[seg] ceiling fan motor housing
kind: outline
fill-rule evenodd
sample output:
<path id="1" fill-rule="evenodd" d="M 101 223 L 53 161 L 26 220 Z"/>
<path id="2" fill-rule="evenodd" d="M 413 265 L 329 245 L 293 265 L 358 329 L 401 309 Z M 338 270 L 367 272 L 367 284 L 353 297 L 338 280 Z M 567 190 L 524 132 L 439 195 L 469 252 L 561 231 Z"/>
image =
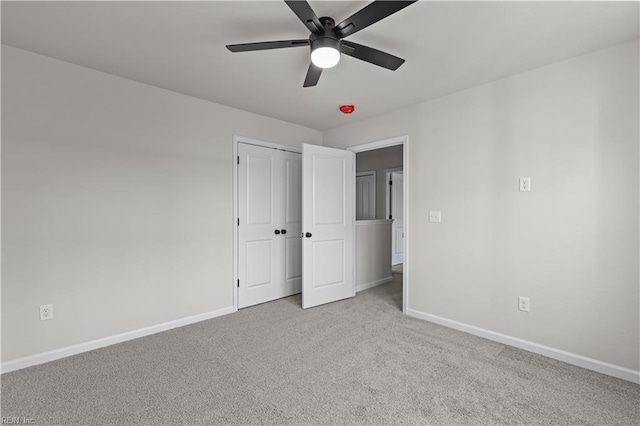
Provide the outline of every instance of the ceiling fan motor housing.
<path id="1" fill-rule="evenodd" d="M 325 47 L 333 48 L 340 51 L 340 47 L 341 43 L 337 36 L 334 35 L 332 31 L 331 33 L 315 34 L 311 34 L 310 39 L 310 46 L 312 52 L 318 48 Z"/>
<path id="2" fill-rule="evenodd" d="M 311 51 L 313 51 L 318 48 L 325 47 L 333 48 L 340 51 L 340 40 L 334 32 L 335 23 L 334 19 L 327 17 L 322 17 L 318 19 L 323 26 L 323 31 L 319 33 L 311 33 L 309 38 Z"/>

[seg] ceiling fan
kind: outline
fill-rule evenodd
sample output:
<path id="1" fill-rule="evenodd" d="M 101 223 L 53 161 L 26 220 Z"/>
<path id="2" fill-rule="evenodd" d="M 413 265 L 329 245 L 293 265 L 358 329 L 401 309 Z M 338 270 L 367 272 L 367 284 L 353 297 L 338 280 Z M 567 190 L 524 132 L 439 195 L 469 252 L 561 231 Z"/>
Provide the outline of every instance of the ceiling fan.
<path id="1" fill-rule="evenodd" d="M 254 43 L 234 44 L 225 46 L 232 52 L 241 52 L 307 46 L 311 47 L 311 62 L 307 72 L 303 87 L 308 87 L 316 85 L 324 68 L 331 68 L 339 62 L 341 53 L 370 63 L 394 71 L 403 64 L 405 60 L 373 48 L 348 41 L 343 39 L 393 14 L 417 1 L 374 1 L 348 18 L 336 25 L 334 19 L 327 17 L 318 17 L 306 0 L 285 1 L 285 2 L 302 22 L 311 32 L 308 39 L 260 42 Z"/>

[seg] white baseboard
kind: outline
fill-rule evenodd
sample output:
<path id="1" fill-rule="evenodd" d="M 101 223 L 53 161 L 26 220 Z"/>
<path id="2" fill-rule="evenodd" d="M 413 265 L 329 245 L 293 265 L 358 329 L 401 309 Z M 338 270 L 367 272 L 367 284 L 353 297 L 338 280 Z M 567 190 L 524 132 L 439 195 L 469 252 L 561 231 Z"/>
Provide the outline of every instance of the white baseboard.
<path id="1" fill-rule="evenodd" d="M 411 309 L 407 309 L 407 315 L 471 334 L 504 344 L 522 349 L 597 372 L 640 384 L 640 372 L 579 355 L 499 333 L 422 312 Z"/>
<path id="2" fill-rule="evenodd" d="M 390 282 L 393 280 L 393 276 L 389 276 L 381 279 L 366 283 L 356 285 L 356 292 L 359 292 L 376 286 Z"/>
<path id="3" fill-rule="evenodd" d="M 2 362 L 0 366 L 0 372 L 5 373 L 48 362 L 119 343 L 150 335 L 191 324 L 203 321 L 235 312 L 234 308 L 231 306 L 225 308 L 183 318 L 114 335 L 70 346 L 49 351 L 13 360 Z"/>

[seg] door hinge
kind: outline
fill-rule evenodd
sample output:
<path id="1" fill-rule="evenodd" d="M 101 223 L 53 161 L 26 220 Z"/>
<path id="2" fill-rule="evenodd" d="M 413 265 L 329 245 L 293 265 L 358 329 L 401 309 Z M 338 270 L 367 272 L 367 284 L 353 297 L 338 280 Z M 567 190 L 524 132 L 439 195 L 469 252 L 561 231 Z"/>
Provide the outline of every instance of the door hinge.
<path id="1" fill-rule="evenodd" d="M 389 184 L 390 185 L 392 185 L 392 181 L 390 179 Z"/>
<path id="2" fill-rule="evenodd" d="M 390 213 L 389 218 L 390 219 L 392 219 L 392 215 Z"/>
<path id="3" fill-rule="evenodd" d="M 240 158 L 241 157 L 237 156 L 237 164 L 240 164 Z"/>
<path id="4" fill-rule="evenodd" d="M 240 282 L 241 281 L 237 280 L 237 285 L 238 289 L 240 286 Z"/>
<path id="5" fill-rule="evenodd" d="M 240 221 L 238 217 L 237 222 L 238 227 L 240 225 Z"/>

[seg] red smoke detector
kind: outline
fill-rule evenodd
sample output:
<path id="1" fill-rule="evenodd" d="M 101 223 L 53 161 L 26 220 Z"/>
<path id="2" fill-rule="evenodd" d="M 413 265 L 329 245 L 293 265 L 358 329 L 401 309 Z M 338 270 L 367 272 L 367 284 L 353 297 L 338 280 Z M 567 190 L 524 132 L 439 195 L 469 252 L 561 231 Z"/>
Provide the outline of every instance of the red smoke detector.
<path id="1" fill-rule="evenodd" d="M 354 112 L 355 110 L 355 106 L 353 105 L 343 105 L 339 107 L 339 109 L 340 111 L 345 114 L 350 114 Z"/>

